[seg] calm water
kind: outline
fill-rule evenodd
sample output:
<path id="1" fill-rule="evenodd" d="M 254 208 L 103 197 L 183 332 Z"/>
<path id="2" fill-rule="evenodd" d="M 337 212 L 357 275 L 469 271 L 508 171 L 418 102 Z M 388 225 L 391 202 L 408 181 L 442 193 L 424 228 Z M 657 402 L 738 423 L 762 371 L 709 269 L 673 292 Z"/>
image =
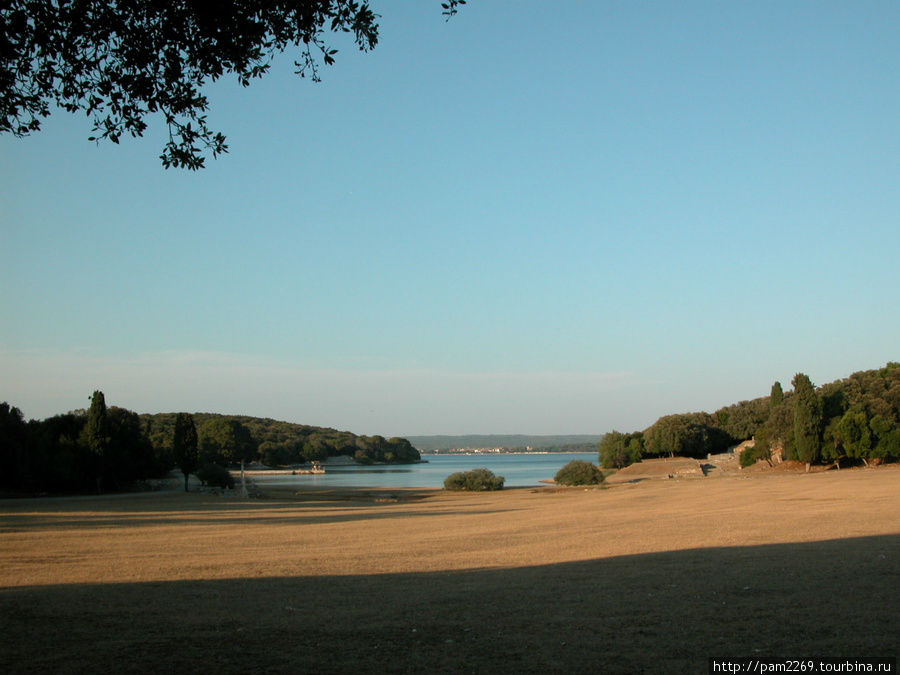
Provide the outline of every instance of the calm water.
<path id="1" fill-rule="evenodd" d="M 488 468 L 496 474 L 505 478 L 505 487 L 539 486 L 542 480 L 552 479 L 560 468 L 574 459 L 585 460 L 597 464 L 598 454 L 588 453 L 442 455 L 423 455 L 424 462 L 411 465 L 376 466 L 327 466 L 325 475 L 259 476 L 253 479 L 261 484 L 296 485 L 313 485 L 322 487 L 405 488 L 441 488 L 446 477 L 453 473 L 478 468 Z"/>

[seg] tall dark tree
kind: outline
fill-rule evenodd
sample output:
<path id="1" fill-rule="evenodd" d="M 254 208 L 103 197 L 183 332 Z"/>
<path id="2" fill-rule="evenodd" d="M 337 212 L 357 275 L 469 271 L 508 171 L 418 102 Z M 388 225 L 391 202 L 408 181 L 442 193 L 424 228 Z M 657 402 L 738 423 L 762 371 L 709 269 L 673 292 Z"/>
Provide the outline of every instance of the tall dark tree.
<path id="1" fill-rule="evenodd" d="M 160 158 L 166 167 L 203 168 L 206 151 L 214 157 L 227 151 L 224 135 L 210 129 L 205 118 L 209 102 L 201 90 L 209 82 L 231 73 L 244 86 L 267 72 L 275 55 L 294 47 L 296 74 L 319 81 L 319 64 L 332 65 L 337 50 L 326 44 L 326 33 L 349 33 L 360 50 L 374 49 L 379 39 L 378 17 L 364 0 L 222 0 L 213 3 L 194 0 L 9 0 L 0 6 L 0 130 L 22 137 L 39 130 L 42 118 L 49 116 L 54 105 L 71 112 L 83 111 L 93 119 L 93 140 L 108 139 L 116 143 L 122 135 L 141 136 L 147 127 L 146 116 L 160 112 L 168 125 L 169 139 Z M 466 0 L 446 0 L 443 14 L 452 16 Z"/>
<path id="2" fill-rule="evenodd" d="M 770 399 L 770 411 L 771 411 L 778 407 L 784 401 L 784 393 L 780 382 L 776 381 L 771 388 Z"/>
<path id="3" fill-rule="evenodd" d="M 102 491 L 103 478 L 110 462 L 111 440 L 107 411 L 104 394 L 100 391 L 95 391 L 91 398 L 91 405 L 88 412 L 87 419 L 81 438 L 83 444 L 90 454 L 92 461 L 93 468 L 92 472 L 96 479 L 98 492 Z"/>
<path id="4" fill-rule="evenodd" d="M 109 471 L 108 475 L 114 482 L 118 489 L 122 489 L 131 482 L 159 475 L 161 471 L 154 457 L 153 448 L 137 413 L 117 406 L 110 406 L 107 411 L 108 427 L 111 443 L 108 467 Z"/>
<path id="5" fill-rule="evenodd" d="M 822 403 L 809 377 L 802 373 L 797 373 L 791 382 L 794 388 L 793 400 L 794 420 L 793 427 L 795 444 L 794 453 L 798 460 L 805 463 L 808 472 L 810 465 L 818 459 L 821 451 L 822 428 Z"/>
<path id="6" fill-rule="evenodd" d="M 71 412 L 42 420 L 29 422 L 30 438 L 29 459 L 25 484 L 29 489 L 38 489 L 53 492 L 90 489 L 94 477 L 92 456 L 82 439 L 88 416 L 83 412 Z"/>
<path id="7" fill-rule="evenodd" d="M 185 413 L 178 413 L 176 417 L 172 444 L 174 460 L 184 476 L 185 491 L 188 492 L 189 475 L 199 469 L 199 462 L 198 435 L 195 423 L 192 415 Z"/>
<path id="8" fill-rule="evenodd" d="M 23 476 L 26 470 L 27 462 L 27 450 L 29 430 L 22 413 L 18 408 L 3 402 L 0 406 L 0 487 L 20 487 L 24 483 Z"/>

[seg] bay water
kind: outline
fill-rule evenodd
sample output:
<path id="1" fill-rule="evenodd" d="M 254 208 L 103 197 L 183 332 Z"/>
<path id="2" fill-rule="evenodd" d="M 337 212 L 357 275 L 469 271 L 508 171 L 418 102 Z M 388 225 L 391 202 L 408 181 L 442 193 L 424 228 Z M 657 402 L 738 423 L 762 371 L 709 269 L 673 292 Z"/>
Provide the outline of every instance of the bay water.
<path id="1" fill-rule="evenodd" d="M 254 476 L 254 480 L 261 485 L 298 486 L 310 486 L 334 488 L 348 487 L 361 488 L 443 488 L 443 480 L 453 473 L 479 468 L 487 468 L 496 475 L 505 477 L 505 487 L 517 487 L 540 486 L 542 481 L 553 479 L 558 470 L 571 461 L 576 459 L 597 463 L 598 453 L 521 453 L 511 454 L 491 453 L 422 455 L 423 462 L 407 465 L 326 465 L 324 474 L 275 475 Z"/>

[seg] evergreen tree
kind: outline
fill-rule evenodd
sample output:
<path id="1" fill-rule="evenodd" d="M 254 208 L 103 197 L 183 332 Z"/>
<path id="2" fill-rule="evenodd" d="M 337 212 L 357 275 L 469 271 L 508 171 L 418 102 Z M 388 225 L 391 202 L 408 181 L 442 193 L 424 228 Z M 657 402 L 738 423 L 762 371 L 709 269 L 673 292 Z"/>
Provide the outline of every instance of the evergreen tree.
<path id="1" fill-rule="evenodd" d="M 0 404 L 0 486 L 17 488 L 24 484 L 24 477 L 28 461 L 28 447 L 29 429 L 21 410 L 4 402 Z"/>
<path id="2" fill-rule="evenodd" d="M 809 377 L 802 373 L 797 373 L 793 379 L 792 384 L 794 388 L 793 402 L 794 416 L 793 428 L 795 445 L 794 452 L 798 460 L 805 463 L 808 472 L 811 464 L 819 458 L 821 447 L 822 403 Z"/>
<path id="3" fill-rule="evenodd" d="M 784 396 L 782 387 L 779 381 L 776 381 L 771 388 L 770 401 L 770 411 L 771 411 L 778 407 L 784 401 Z"/>
<path id="4" fill-rule="evenodd" d="M 110 461 L 110 435 L 108 418 L 104 394 L 100 391 L 95 391 L 92 396 L 86 424 L 82 433 L 82 442 L 92 458 L 93 470 L 92 472 L 96 479 L 98 492 L 102 491 L 102 483 L 104 474 Z"/>
<path id="5" fill-rule="evenodd" d="M 181 470 L 184 476 L 185 491 L 188 491 L 189 474 L 197 470 L 199 463 L 198 438 L 196 426 L 192 415 L 185 413 L 178 413 L 176 417 L 173 439 L 173 456 L 177 465 Z"/>

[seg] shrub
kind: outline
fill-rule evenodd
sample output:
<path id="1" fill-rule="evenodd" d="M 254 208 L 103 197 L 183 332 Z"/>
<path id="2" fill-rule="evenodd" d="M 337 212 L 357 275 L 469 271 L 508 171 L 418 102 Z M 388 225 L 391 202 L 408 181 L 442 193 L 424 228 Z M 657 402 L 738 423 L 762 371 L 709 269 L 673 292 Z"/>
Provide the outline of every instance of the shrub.
<path id="1" fill-rule="evenodd" d="M 448 490 L 461 490 L 474 491 L 499 490 L 503 488 L 505 478 L 501 476 L 496 476 L 489 470 L 485 468 L 479 468 L 464 472 L 457 472 L 447 477 L 444 482 L 444 488 Z"/>
<path id="2" fill-rule="evenodd" d="M 227 469 L 215 463 L 208 463 L 201 469 L 196 474 L 203 484 L 223 488 L 234 488 L 234 479 Z"/>
<path id="3" fill-rule="evenodd" d="M 590 462 L 582 460 L 573 460 L 560 469 L 557 473 L 554 479 L 557 484 L 569 486 L 586 485 L 596 485 L 603 482 L 604 476 L 600 468 L 594 464 Z"/>
<path id="4" fill-rule="evenodd" d="M 742 469 L 754 465 L 760 460 L 767 460 L 771 465 L 771 452 L 768 447 L 758 443 L 757 446 L 745 448 L 739 457 L 739 463 Z"/>

